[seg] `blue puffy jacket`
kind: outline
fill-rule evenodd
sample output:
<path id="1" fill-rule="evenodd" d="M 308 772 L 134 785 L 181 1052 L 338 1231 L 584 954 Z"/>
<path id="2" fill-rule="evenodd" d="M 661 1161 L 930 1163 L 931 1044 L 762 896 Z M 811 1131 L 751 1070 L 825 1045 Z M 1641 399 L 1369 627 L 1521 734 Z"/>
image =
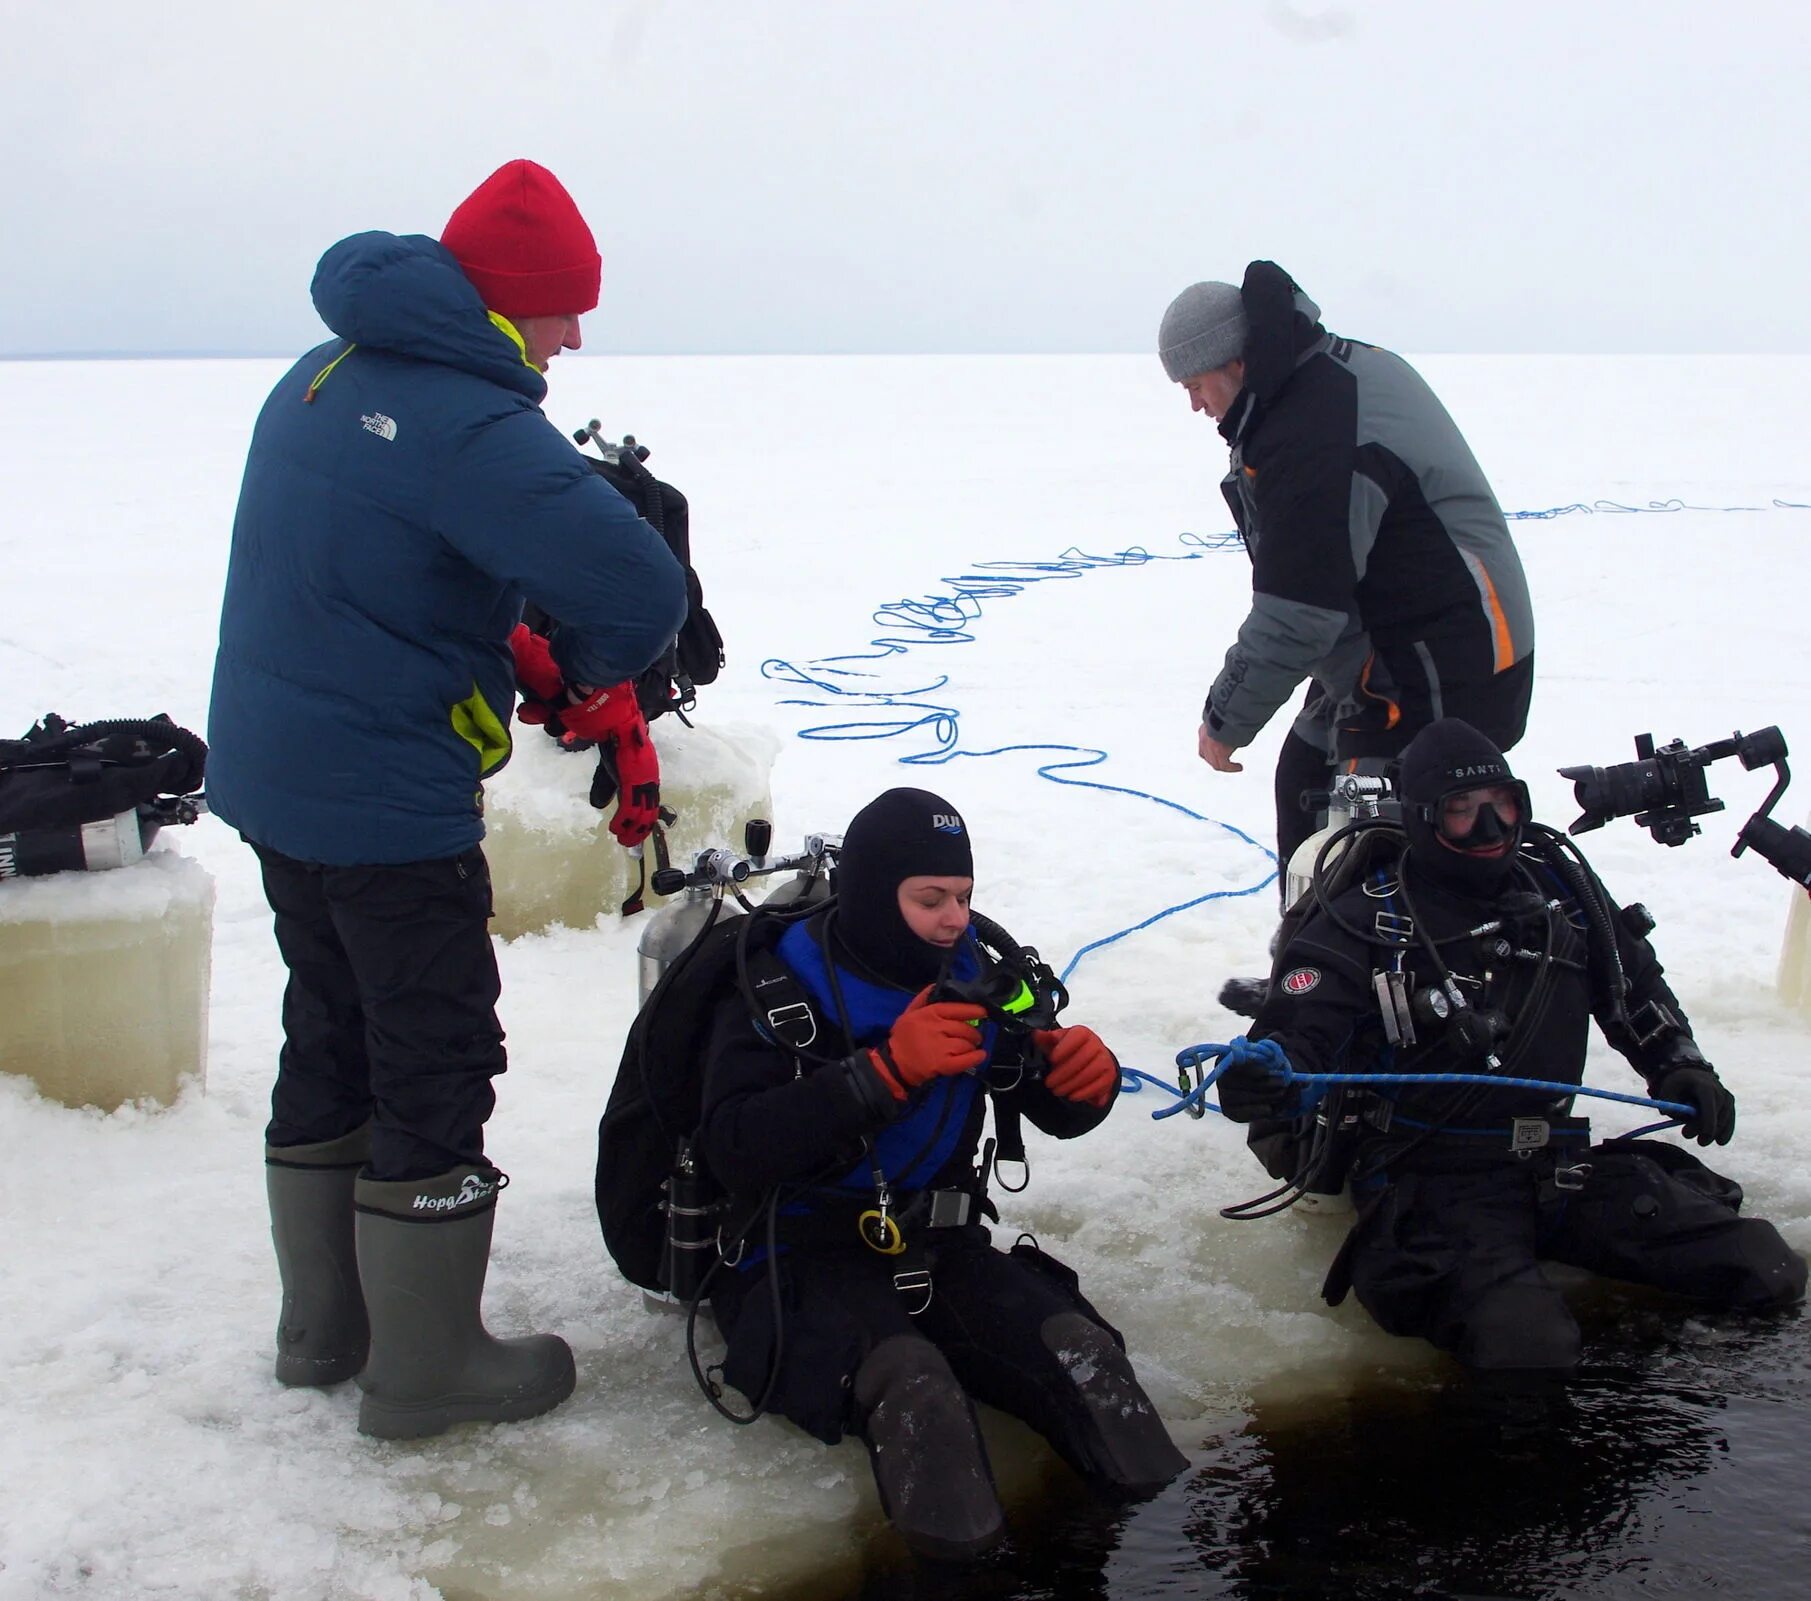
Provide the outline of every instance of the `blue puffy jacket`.
<path id="1" fill-rule="evenodd" d="M 211 809 L 250 839 L 302 860 L 341 865 L 436 859 L 464 852 L 482 837 L 480 783 L 508 758 L 515 684 L 508 639 L 527 598 L 561 620 L 552 651 L 569 682 L 611 684 L 643 671 L 672 641 L 686 608 L 683 571 L 659 537 L 539 411 L 547 386 L 444 248 L 431 238 L 371 232 L 340 241 L 321 259 L 312 288 L 317 311 L 339 338 L 309 353 L 276 385 L 256 425 L 234 526 L 209 719 L 208 793 Z"/>

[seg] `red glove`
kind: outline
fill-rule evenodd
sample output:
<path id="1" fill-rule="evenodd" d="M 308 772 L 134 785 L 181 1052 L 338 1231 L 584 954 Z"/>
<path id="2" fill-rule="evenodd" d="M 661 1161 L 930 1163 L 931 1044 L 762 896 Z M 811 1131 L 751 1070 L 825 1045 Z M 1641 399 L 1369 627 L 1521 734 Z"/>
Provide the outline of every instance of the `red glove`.
<path id="1" fill-rule="evenodd" d="M 520 622 L 511 634 L 509 642 L 514 659 L 517 682 L 524 693 L 540 701 L 557 702 L 563 697 L 566 687 L 559 669 L 552 659 L 548 640 Z"/>
<path id="2" fill-rule="evenodd" d="M 626 847 L 643 842 L 659 820 L 659 761 L 631 682 L 625 681 L 594 691 L 559 712 L 568 734 L 611 747 L 617 778 L 617 809 L 609 824 L 610 832 Z"/>
<path id="3" fill-rule="evenodd" d="M 1059 1098 L 1106 1107 L 1120 1078 L 1119 1063 L 1101 1040 L 1090 1028 L 1078 1026 L 1032 1031 L 1034 1045 L 1050 1065 L 1043 1083 Z"/>
<path id="4" fill-rule="evenodd" d="M 885 1046 L 868 1053 L 873 1066 L 896 1100 L 905 1101 L 911 1089 L 936 1077 L 963 1074 L 980 1066 L 986 1057 L 974 1026 L 985 1018 L 984 1008 L 969 1002 L 928 1003 L 929 985 L 914 997 L 892 1028 Z"/>

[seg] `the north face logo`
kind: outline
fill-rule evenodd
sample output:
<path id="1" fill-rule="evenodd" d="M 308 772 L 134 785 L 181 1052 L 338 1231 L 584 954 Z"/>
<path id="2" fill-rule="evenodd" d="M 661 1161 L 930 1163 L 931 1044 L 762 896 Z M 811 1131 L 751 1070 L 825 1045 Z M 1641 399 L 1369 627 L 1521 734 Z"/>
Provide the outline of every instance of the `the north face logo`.
<path id="1" fill-rule="evenodd" d="M 360 422 L 366 430 L 387 440 L 394 440 L 397 435 L 397 425 L 394 419 L 381 413 L 361 415 Z"/>
<path id="2" fill-rule="evenodd" d="M 931 825 L 934 831 L 958 835 L 963 833 L 963 824 L 959 816 L 954 814 L 931 814 Z"/>
<path id="3" fill-rule="evenodd" d="M 1281 981 L 1281 988 L 1290 995 L 1300 995 L 1309 992 L 1320 983 L 1321 975 L 1318 969 L 1311 967 L 1304 967 L 1291 970 Z"/>
<path id="4" fill-rule="evenodd" d="M 431 1196 L 418 1193 L 412 1203 L 414 1210 L 451 1211 L 487 1199 L 496 1189 L 495 1183 L 484 1179 L 476 1174 L 466 1174 L 458 1192 L 452 1196 Z"/>

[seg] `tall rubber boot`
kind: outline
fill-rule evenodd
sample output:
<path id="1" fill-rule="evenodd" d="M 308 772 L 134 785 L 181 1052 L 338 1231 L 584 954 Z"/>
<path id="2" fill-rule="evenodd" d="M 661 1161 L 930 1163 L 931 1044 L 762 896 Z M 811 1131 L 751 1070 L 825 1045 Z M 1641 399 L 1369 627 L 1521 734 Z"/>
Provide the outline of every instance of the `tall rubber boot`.
<path id="1" fill-rule="evenodd" d="M 1005 1533 L 1005 1522 L 971 1403 L 940 1351 L 917 1336 L 897 1335 L 882 1341 L 865 1359 L 854 1377 L 853 1395 L 864 1421 L 858 1430 L 867 1445 L 883 1509 L 909 1548 L 917 1555 L 944 1561 L 970 1561 L 997 1545 Z"/>
<path id="2" fill-rule="evenodd" d="M 358 1381 L 364 1390 L 358 1426 L 361 1433 L 390 1440 L 436 1435 L 455 1423 L 515 1421 L 541 1415 L 567 1398 L 575 1386 L 575 1367 L 569 1347 L 557 1336 L 543 1334 L 499 1341 L 485 1330 L 480 1311 L 498 1192 L 508 1180 L 494 1168 L 463 1165 L 431 1178 L 413 1181 L 357 1180 L 355 1193 L 358 1262 L 371 1324 L 370 1358 Z"/>
<path id="3" fill-rule="evenodd" d="M 1153 1494 L 1187 1468 L 1187 1460 L 1173 1443 L 1156 1410 L 1138 1382 L 1126 1354 L 1106 1330 L 1079 1312 L 1064 1312 L 1046 1319 L 1039 1337 L 1066 1371 L 1084 1410 L 1088 1426 L 1070 1445 L 1080 1460 L 1073 1463 L 1097 1485 L 1132 1497 Z"/>
<path id="4" fill-rule="evenodd" d="M 370 1154 L 369 1124 L 336 1140 L 299 1146 L 265 1148 L 266 1178 L 272 1237 L 283 1292 L 276 1341 L 275 1377 L 289 1386 L 327 1386 L 352 1378 L 365 1364 L 370 1336 L 356 1259 L 354 1221 L 354 1181 Z"/>

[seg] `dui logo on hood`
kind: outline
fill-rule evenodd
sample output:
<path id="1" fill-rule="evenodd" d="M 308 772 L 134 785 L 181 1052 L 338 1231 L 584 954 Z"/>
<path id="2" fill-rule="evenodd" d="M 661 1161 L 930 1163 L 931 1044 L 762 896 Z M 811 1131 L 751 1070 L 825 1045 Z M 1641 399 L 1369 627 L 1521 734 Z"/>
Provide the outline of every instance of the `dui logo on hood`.
<path id="1" fill-rule="evenodd" d="M 1319 984 L 1322 976 L 1318 968 L 1311 967 L 1299 967 L 1286 974 L 1281 981 L 1281 987 L 1285 993 L 1298 996 L 1309 992 Z"/>

